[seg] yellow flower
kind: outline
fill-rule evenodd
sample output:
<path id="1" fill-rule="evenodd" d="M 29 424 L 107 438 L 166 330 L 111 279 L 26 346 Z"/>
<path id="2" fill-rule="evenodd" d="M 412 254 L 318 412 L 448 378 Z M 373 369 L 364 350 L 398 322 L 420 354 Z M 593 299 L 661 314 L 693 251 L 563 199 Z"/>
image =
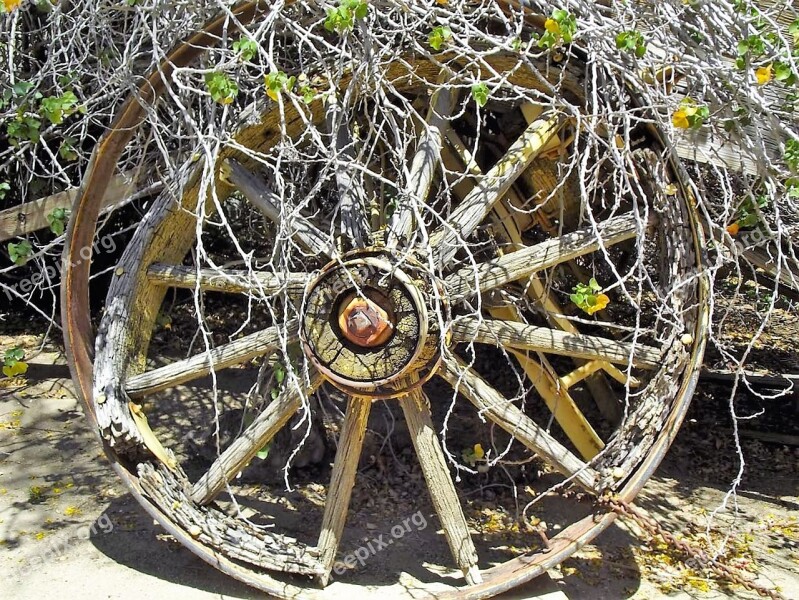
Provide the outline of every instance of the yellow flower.
<path id="1" fill-rule="evenodd" d="M 672 123 L 676 128 L 686 129 L 690 128 L 690 124 L 688 120 L 688 115 L 685 108 L 681 108 L 673 113 L 672 118 Z"/>
<path id="2" fill-rule="evenodd" d="M 10 12 L 14 10 L 20 6 L 22 0 L 2 0 L 4 8 L 6 12 Z"/>
<path id="3" fill-rule="evenodd" d="M 557 35 L 559 35 L 561 32 L 560 24 L 552 18 L 548 18 L 545 22 L 545 28 L 547 32 Z"/>
<path id="4" fill-rule="evenodd" d="M 609 297 L 605 294 L 601 293 L 601 294 L 596 295 L 596 301 L 594 305 L 586 307 L 585 311 L 589 314 L 593 314 L 598 311 L 604 309 L 609 303 Z"/>
<path id="5" fill-rule="evenodd" d="M 768 83 L 773 77 L 772 69 L 772 65 L 770 63 L 769 65 L 756 69 L 755 74 L 758 85 L 764 85 Z"/>
<path id="6" fill-rule="evenodd" d="M 474 447 L 473 452 L 476 459 L 482 459 L 485 455 L 485 453 L 480 443 L 474 445 Z"/>

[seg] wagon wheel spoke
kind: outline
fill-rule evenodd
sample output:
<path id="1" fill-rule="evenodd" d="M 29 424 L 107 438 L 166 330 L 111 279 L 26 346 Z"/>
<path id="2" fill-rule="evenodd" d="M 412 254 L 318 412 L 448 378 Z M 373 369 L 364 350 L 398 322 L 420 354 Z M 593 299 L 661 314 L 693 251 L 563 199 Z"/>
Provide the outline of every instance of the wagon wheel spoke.
<path id="1" fill-rule="evenodd" d="M 126 382 L 126 390 L 129 396 L 134 398 L 150 394 L 206 376 L 213 370 L 218 371 L 276 351 L 284 344 L 290 344 L 297 341 L 298 326 L 296 321 L 292 321 L 282 326 L 274 326 L 242 337 L 236 340 L 199 354 L 128 378 Z"/>
<path id="2" fill-rule="evenodd" d="M 513 185 L 508 190 L 503 201 L 495 203 L 492 219 L 498 224 L 496 231 L 499 238 L 510 244 L 512 250 L 526 247 L 521 233 L 523 228 L 518 220 L 519 214 L 513 207 L 523 207 L 526 203 Z M 559 303 L 538 274 L 532 274 L 526 281 L 527 288 L 526 293 L 527 297 L 546 311 L 546 317 L 549 324 L 565 332 L 579 334 L 577 327 L 566 317 Z M 595 371 L 586 376 L 586 384 L 601 413 L 609 422 L 618 423 L 622 416 L 622 407 L 619 398 L 613 391 L 602 373 Z M 481 176 L 482 172 L 471 153 L 455 131 L 451 128 L 446 131 L 448 144 L 444 152 L 445 161 L 453 172 L 466 170 L 473 176 Z M 541 107 L 525 103 L 521 109 L 528 124 L 534 122 L 543 111 Z M 601 369 L 617 379 L 623 381 L 624 375 L 610 363 L 602 361 L 599 365 Z M 540 211 L 535 211 L 532 219 L 539 222 L 547 230 L 556 234 L 556 230 L 546 219 Z M 548 185 L 533 187 L 540 196 L 547 196 L 552 184 L 556 185 L 557 179 L 552 177 Z M 554 150 L 567 143 L 555 136 L 550 143 Z M 459 198 L 464 195 L 463 185 L 454 189 Z M 579 368 L 584 366 L 584 360 L 576 357 L 574 361 Z M 561 377 L 561 381 L 568 390 L 568 381 Z"/>
<path id="3" fill-rule="evenodd" d="M 257 297 L 270 297 L 285 291 L 291 297 L 301 297 L 310 276 L 306 273 L 273 273 L 257 271 L 236 270 L 224 268 L 218 269 L 197 269 L 193 267 L 156 263 L 149 267 L 147 273 L 148 280 L 155 285 L 160 285 L 186 289 L 199 289 L 204 292 L 211 291 L 245 294 L 251 294 Z"/>
<path id="4" fill-rule="evenodd" d="M 287 384 L 274 401 L 273 399 L 251 424 L 228 448 L 223 451 L 206 472 L 192 487 L 192 499 L 199 504 L 203 505 L 212 501 L 239 472 L 244 469 L 260 450 L 264 448 L 288 421 L 302 406 L 303 398 L 313 393 L 321 383 L 321 377 L 313 371 L 310 375 L 310 385 L 303 391 L 301 382 L 294 382 Z"/>
<path id="5" fill-rule="evenodd" d="M 423 392 L 417 388 L 401 398 L 400 402 L 433 504 L 441 522 L 447 541 L 456 564 L 462 571 L 467 582 L 472 585 L 483 582 L 477 563 L 477 552 L 468 529 L 468 525 L 446 464 L 446 459 L 432 422 L 429 401 Z"/>
<path id="6" fill-rule="evenodd" d="M 327 128 L 333 140 L 333 147 L 335 155 L 335 176 L 339 199 L 339 209 L 341 220 L 341 234 L 356 248 L 362 248 L 368 246 L 370 239 L 370 222 L 367 212 L 367 203 L 363 188 L 355 179 L 352 166 L 355 162 L 355 151 L 354 144 L 347 121 L 343 118 L 344 112 L 337 101 L 333 100 L 328 108 L 326 116 Z"/>
<path id="7" fill-rule="evenodd" d="M 321 585 L 327 584 L 344 528 L 365 435 L 372 399 L 354 396 L 349 399 L 345 417 L 341 432 L 326 499 L 321 531 L 317 546 L 322 567 Z"/>
<path id="8" fill-rule="evenodd" d="M 413 230 L 416 219 L 415 206 L 424 204 L 429 194 L 437 166 L 441 162 L 442 136 L 448 127 L 447 119 L 452 115 L 457 98 L 456 91 L 442 85 L 450 79 L 452 74 L 446 68 L 439 76 L 440 87 L 434 92 L 416 152 L 411 162 L 405 201 L 400 205 L 392 216 L 388 228 L 386 246 L 390 248 L 397 247 L 400 243 L 407 242 Z"/>
<path id="9" fill-rule="evenodd" d="M 533 122 L 511 146 L 503 158 L 491 169 L 484 176 L 473 190 L 467 195 L 450 216 L 446 223 L 437 228 L 430 236 L 430 245 L 437 258 L 436 263 L 442 266 L 449 264 L 461 246 L 458 241 L 467 239 L 485 218 L 514 182 L 562 127 L 566 120 L 559 112 L 546 112 L 537 120 Z"/>
<path id="10" fill-rule="evenodd" d="M 528 448 L 540 456 L 553 468 L 568 478 L 572 478 L 584 488 L 592 492 L 596 491 L 598 473 L 556 440 L 478 375 L 461 359 L 451 355 L 445 357 L 439 375 L 463 395 L 482 413 Z"/>
<path id="11" fill-rule="evenodd" d="M 601 247 L 607 247 L 636 237 L 642 226 L 639 218 L 633 213 L 613 217 L 599 224 L 596 228 L 589 226 L 540 243 L 479 264 L 476 268 L 464 267 L 447 277 L 445 281 L 448 291 L 453 297 L 460 298 L 486 292 L 581 256 L 594 252 Z"/>
<path id="12" fill-rule="evenodd" d="M 453 342 L 469 343 L 474 342 L 522 350 L 534 351 L 599 361 L 628 364 L 632 358 L 633 365 L 642 368 L 653 368 L 657 365 L 661 355 L 660 349 L 639 343 L 622 342 L 601 337 L 576 333 L 571 333 L 552 328 L 529 325 L 515 321 L 495 319 L 482 319 L 475 317 L 464 317 L 453 323 L 452 328 Z"/>
<path id="13" fill-rule="evenodd" d="M 239 190 L 264 216 L 277 225 L 287 221 L 292 227 L 291 235 L 294 239 L 308 250 L 317 255 L 321 254 L 329 258 L 336 252 L 330 237 L 326 235 L 290 204 L 275 193 L 262 177 L 250 171 L 237 161 L 233 159 L 224 159 L 222 166 L 222 177 Z"/>

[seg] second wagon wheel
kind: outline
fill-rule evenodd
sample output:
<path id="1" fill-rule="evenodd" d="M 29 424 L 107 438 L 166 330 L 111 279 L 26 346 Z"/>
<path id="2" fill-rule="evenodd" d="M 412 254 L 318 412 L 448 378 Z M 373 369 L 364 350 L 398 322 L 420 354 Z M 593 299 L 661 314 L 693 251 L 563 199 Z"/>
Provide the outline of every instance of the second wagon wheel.
<path id="1" fill-rule="evenodd" d="M 420 51 L 419 30 L 430 31 L 427 13 L 401 3 L 376 2 L 344 24 L 330 23 L 331 14 L 299 3 L 261 12 L 246 4 L 180 46 L 125 107 L 97 152 L 71 225 L 69 251 L 75 253 L 95 236 L 97 202 L 134 128 L 142 122 L 142 104 L 154 104 L 175 70 L 195 59 L 225 31 L 250 24 L 263 40 L 280 31 L 281 43 L 270 47 L 267 82 L 271 96 L 218 146 L 186 182 L 174 181 L 145 216 L 115 272 L 96 339 L 91 338 L 87 308 L 88 266 L 76 263 L 64 282 L 65 328 L 73 375 L 115 467 L 139 502 L 178 540 L 216 568 L 280 598 L 333 598 L 353 591 L 402 597 L 481 598 L 496 595 L 561 562 L 611 523 L 615 516 L 594 500 L 607 493 L 632 500 L 659 463 L 686 411 L 701 360 L 707 300 L 700 272 L 701 239 L 683 176 L 648 125 L 586 117 L 586 67 L 577 49 L 548 53 L 533 43 L 541 20 L 494 3 L 449 17 L 442 52 Z M 402 421 L 409 444 L 389 467 L 367 466 L 360 459 L 376 412 Z M 520 486 L 513 524 L 486 526 L 495 516 L 479 493 L 486 483 L 497 488 Z M 430 502 L 420 494 L 378 493 L 381 477 L 410 464 L 421 472 Z M 407 555 L 419 561 L 374 573 L 406 533 L 435 517 L 439 520 Z M 168 344 L 153 341 L 167 307 L 178 302 L 171 343 L 189 357 L 163 361 Z M 194 342 L 175 333 L 192 313 L 196 316 Z M 226 380 L 247 392 L 222 396 Z M 306 466 L 299 475 L 274 464 Z M 284 473 L 300 490 L 285 492 Z M 510 30 L 520 42 L 501 45 Z M 360 556 L 384 552 L 371 563 Z"/>

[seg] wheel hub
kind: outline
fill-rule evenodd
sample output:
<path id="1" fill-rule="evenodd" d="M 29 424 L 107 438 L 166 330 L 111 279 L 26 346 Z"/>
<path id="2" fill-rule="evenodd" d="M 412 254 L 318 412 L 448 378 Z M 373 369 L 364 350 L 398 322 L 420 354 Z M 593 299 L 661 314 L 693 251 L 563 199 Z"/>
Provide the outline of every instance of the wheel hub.
<path id="1" fill-rule="evenodd" d="M 431 377 L 439 361 L 442 340 L 440 324 L 448 322 L 449 314 L 442 284 L 420 264 L 381 250 L 370 249 L 355 252 L 328 264 L 307 288 L 303 302 L 300 333 L 305 353 L 327 380 L 346 392 L 359 396 L 392 397 L 401 395 Z"/>

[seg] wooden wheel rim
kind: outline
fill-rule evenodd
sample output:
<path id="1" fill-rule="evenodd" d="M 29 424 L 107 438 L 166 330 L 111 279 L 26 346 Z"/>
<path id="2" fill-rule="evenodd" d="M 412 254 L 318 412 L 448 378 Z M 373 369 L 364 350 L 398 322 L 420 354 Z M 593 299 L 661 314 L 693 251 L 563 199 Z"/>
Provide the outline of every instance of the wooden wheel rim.
<path id="1" fill-rule="evenodd" d="M 65 274 L 62 289 L 65 340 L 73 379 L 90 420 L 97 426 L 96 410 L 99 400 L 92 390 L 93 370 L 91 358 L 93 343 L 87 308 L 89 263 L 69 260 L 82 248 L 90 247 L 96 226 L 99 203 L 118 157 L 131 135 L 131 129 L 141 121 L 143 109 L 136 99 L 131 99 L 124 106 L 112 129 L 104 137 L 96 153 L 73 212 L 65 254 L 69 264 L 79 264 Z M 586 543 L 611 523 L 615 516 L 611 513 L 598 517 L 590 516 L 572 525 L 552 539 L 549 553 L 514 559 L 485 573 L 485 583 L 465 589 L 436 594 L 437 598 L 480 598 L 492 596 L 526 581 L 566 558 L 578 547 Z M 246 583 L 280 597 L 296 597 L 301 593 L 310 598 L 329 597 L 324 591 L 299 588 L 267 573 L 251 570 L 195 540 L 192 533 L 177 526 L 143 494 L 139 480 L 126 459 L 120 460 L 118 450 L 103 440 L 104 448 L 115 469 L 142 506 L 183 544 L 212 565 Z M 697 292 L 700 306 L 695 323 L 687 376 L 682 379 L 662 435 L 654 441 L 640 465 L 618 493 L 622 499 L 632 499 L 656 467 L 671 442 L 684 415 L 697 378 L 704 345 L 704 331 L 707 325 L 706 283 L 700 278 Z M 163 65 L 162 72 L 168 75 L 172 65 L 186 64 L 214 41 L 214 35 L 222 26 L 223 19 L 219 19 L 175 50 Z M 141 88 L 138 95 L 146 102 L 154 99 L 161 92 L 160 73 L 155 73 Z M 694 251 L 700 257 L 703 245 L 693 208 L 689 205 Z M 256 4 L 246 4 L 235 11 L 243 24 L 257 15 Z M 677 177 L 684 175 L 678 165 L 673 165 Z M 683 187 L 682 193 L 689 197 L 687 188 Z"/>

